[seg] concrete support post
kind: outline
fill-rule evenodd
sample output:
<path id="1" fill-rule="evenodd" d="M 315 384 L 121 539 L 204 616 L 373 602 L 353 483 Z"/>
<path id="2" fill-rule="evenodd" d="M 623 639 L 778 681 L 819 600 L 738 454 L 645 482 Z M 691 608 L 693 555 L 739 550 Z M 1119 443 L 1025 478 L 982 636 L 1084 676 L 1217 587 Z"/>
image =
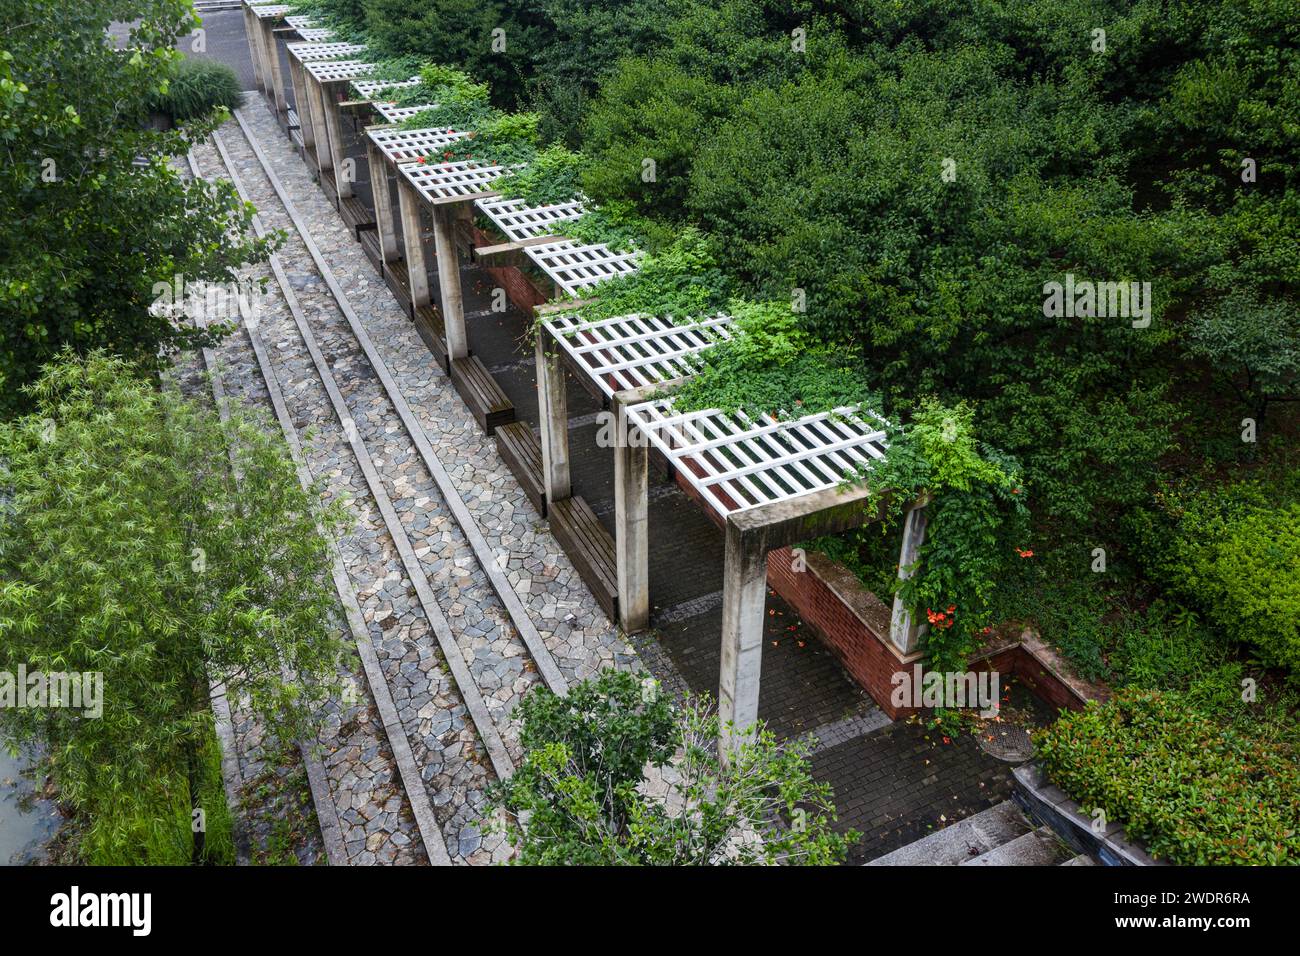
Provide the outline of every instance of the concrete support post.
<path id="1" fill-rule="evenodd" d="M 272 19 L 262 20 L 264 44 L 267 58 L 267 66 L 269 70 L 269 82 L 273 91 L 272 101 L 278 115 L 287 115 L 287 104 L 285 96 L 280 57 L 279 45 L 274 33 L 275 23 Z"/>
<path id="2" fill-rule="evenodd" d="M 537 382 L 544 486 L 548 505 L 570 497 L 571 488 L 568 431 L 567 399 L 563 369 L 558 356 L 546 354 L 545 332 L 538 330 L 536 337 L 536 349 Z"/>
<path id="3" fill-rule="evenodd" d="M 314 145 L 318 172 L 322 174 L 333 169 L 329 136 L 325 115 L 325 101 L 321 84 L 305 70 L 307 93 L 311 109 Z"/>
<path id="4" fill-rule="evenodd" d="M 621 625 L 626 633 L 636 633 L 649 627 L 648 543 L 648 448 L 644 436 L 638 431 L 632 433 L 627 424 L 627 405 L 616 403 L 617 427 L 615 447 L 615 496 L 616 514 L 615 531 L 618 602 Z"/>
<path id="5" fill-rule="evenodd" d="M 468 357 L 469 353 L 458 258 L 456 249 L 454 212 L 450 207 L 434 205 L 432 211 L 440 295 L 449 361 Z"/>
<path id="6" fill-rule="evenodd" d="M 344 147 L 340 119 L 340 111 L 331 91 L 327 91 L 322 87 L 321 91 L 326 128 L 329 137 L 331 165 L 335 174 L 335 182 L 339 199 L 349 198 L 353 195 L 352 181 L 355 177 L 352 165 L 346 162 L 346 155 Z"/>
<path id="7" fill-rule="evenodd" d="M 243 14 L 246 37 L 248 43 L 256 85 L 259 90 L 265 90 L 265 82 L 262 72 L 262 67 L 256 17 L 249 6 L 243 6 Z"/>
<path id="8" fill-rule="evenodd" d="M 743 531 L 730 519 L 726 525 L 719 698 L 719 714 L 722 725 L 719 742 L 719 752 L 725 764 L 744 742 L 751 739 L 758 716 L 767 568 L 767 537 L 761 530 Z"/>
<path id="9" fill-rule="evenodd" d="M 316 139 L 315 135 L 310 85 L 305 70 L 300 62 L 291 57 L 290 64 L 290 72 L 295 98 L 295 102 L 304 149 L 314 149 Z"/>
<path id="10" fill-rule="evenodd" d="M 898 577 L 900 581 L 905 581 L 914 575 L 920 549 L 924 542 L 928 517 L 925 509 L 928 499 L 913 503 L 909 506 L 904 519 L 903 540 L 900 552 Z M 890 632 L 891 641 L 900 652 L 910 653 L 916 650 L 923 627 L 916 621 L 915 616 L 905 605 L 900 596 L 896 595 L 893 604 Z"/>
<path id="11" fill-rule="evenodd" d="M 399 206 L 403 233 L 404 250 L 408 273 L 409 289 L 413 310 L 430 304 L 431 298 L 422 236 L 423 228 L 420 212 L 420 198 L 409 184 L 399 176 L 398 181 Z"/>
<path id="12" fill-rule="evenodd" d="M 367 137 L 367 157 L 376 218 L 376 224 L 381 250 L 382 262 L 386 264 L 396 261 L 399 257 L 396 227 L 393 213 L 391 192 L 388 180 L 386 162 L 380 150 Z"/>

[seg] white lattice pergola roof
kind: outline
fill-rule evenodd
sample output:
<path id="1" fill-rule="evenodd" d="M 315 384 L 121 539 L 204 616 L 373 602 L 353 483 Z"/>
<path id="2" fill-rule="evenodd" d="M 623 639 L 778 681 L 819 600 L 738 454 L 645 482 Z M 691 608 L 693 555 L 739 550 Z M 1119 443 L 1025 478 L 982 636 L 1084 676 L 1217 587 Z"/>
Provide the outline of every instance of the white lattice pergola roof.
<path id="1" fill-rule="evenodd" d="M 846 478 L 884 458 L 888 446 L 882 420 L 855 407 L 785 421 L 768 414 L 757 422 L 741 412 L 733 414 L 714 409 L 677 414 L 669 397 L 628 407 L 629 426 L 640 430 L 721 517 L 762 505 L 791 500 L 839 486 Z"/>
<path id="2" fill-rule="evenodd" d="M 303 42 L 317 43 L 326 42 L 334 35 L 334 31 L 328 28 L 320 27 L 295 27 L 299 36 Z"/>
<path id="3" fill-rule="evenodd" d="M 316 21 L 311 17 L 307 15 L 296 14 L 286 16 L 285 21 L 287 25 L 299 31 L 312 28 Z"/>
<path id="4" fill-rule="evenodd" d="M 471 198 L 476 194 L 487 191 L 492 182 L 507 171 L 505 167 L 494 165 L 483 165 L 468 161 L 458 161 L 433 165 L 407 164 L 399 166 L 399 170 L 416 189 L 422 197 L 431 202 L 445 202 L 463 198 Z"/>
<path id="5" fill-rule="evenodd" d="M 375 102 L 373 105 L 375 109 L 388 123 L 400 123 L 427 110 L 435 108 L 437 104 L 422 104 L 407 106 L 399 106 L 393 103 L 381 102 Z"/>
<path id="6" fill-rule="evenodd" d="M 531 206 L 521 199 L 493 198 L 480 200 L 476 204 L 480 211 L 512 242 L 518 242 L 544 235 L 550 235 L 557 224 L 578 219 L 586 210 L 585 204 L 579 200 L 539 206 Z"/>
<path id="7" fill-rule="evenodd" d="M 374 68 L 374 64 L 356 60 L 322 60 L 313 62 L 304 62 L 303 65 L 313 78 L 322 83 L 350 80 L 362 75 Z"/>
<path id="8" fill-rule="evenodd" d="M 732 318 L 724 314 L 677 324 L 661 317 L 637 314 L 592 321 L 571 314 L 545 320 L 542 324 L 578 368 L 610 398 L 620 391 L 656 385 L 690 376 L 696 371 L 692 357 L 731 337 Z"/>
<path id="9" fill-rule="evenodd" d="M 305 65 L 310 63 L 335 60 L 364 52 L 366 48 L 363 44 L 340 42 L 315 42 L 303 40 L 285 44 L 290 55 Z"/>
<path id="10" fill-rule="evenodd" d="M 463 130 L 454 132 L 449 129 L 434 129 L 406 130 L 381 128 L 368 130 L 369 137 L 387 158 L 396 164 L 410 163 L 433 153 L 452 142 L 467 135 Z"/>
<path id="11" fill-rule="evenodd" d="M 291 11 L 292 7 L 288 4 L 269 4 L 271 5 L 254 6 L 250 5 L 251 9 L 259 19 L 278 19 L 283 17 Z"/>
<path id="12" fill-rule="evenodd" d="M 406 88 L 416 85 L 420 82 L 419 76 L 401 81 L 390 81 L 367 79 L 353 81 L 352 86 L 359 96 L 365 99 L 373 99 L 380 93 L 386 90 L 393 89 Z"/>
<path id="13" fill-rule="evenodd" d="M 642 253 L 638 251 L 622 253 L 614 251 L 604 244 L 586 245 L 565 239 L 524 248 L 524 253 L 568 295 L 574 296 L 604 281 L 637 272 L 636 264 Z"/>

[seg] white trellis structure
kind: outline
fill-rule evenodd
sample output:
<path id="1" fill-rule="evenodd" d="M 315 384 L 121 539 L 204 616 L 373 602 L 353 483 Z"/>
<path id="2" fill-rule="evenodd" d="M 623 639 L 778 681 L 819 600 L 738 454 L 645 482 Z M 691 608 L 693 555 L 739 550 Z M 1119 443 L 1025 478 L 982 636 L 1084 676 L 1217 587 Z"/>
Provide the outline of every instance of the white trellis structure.
<path id="1" fill-rule="evenodd" d="M 246 35 L 249 46 L 256 84 L 265 95 L 278 116 L 287 114 L 278 50 L 274 33 L 275 29 L 283 24 L 291 9 L 288 4 L 246 4 L 243 9 Z"/>
<path id="2" fill-rule="evenodd" d="M 289 54 L 296 60 L 296 70 L 310 109 L 312 136 L 309 142 L 304 131 L 304 143 L 309 154 L 313 154 L 323 181 L 328 176 L 333 182 L 339 202 L 351 198 L 353 176 L 346 175 L 340 108 L 332 92 L 336 87 L 361 79 L 374 70 L 373 64 L 363 60 L 346 58 L 364 51 L 364 47 L 355 50 L 355 44 L 325 44 L 300 47 L 295 43 Z"/>

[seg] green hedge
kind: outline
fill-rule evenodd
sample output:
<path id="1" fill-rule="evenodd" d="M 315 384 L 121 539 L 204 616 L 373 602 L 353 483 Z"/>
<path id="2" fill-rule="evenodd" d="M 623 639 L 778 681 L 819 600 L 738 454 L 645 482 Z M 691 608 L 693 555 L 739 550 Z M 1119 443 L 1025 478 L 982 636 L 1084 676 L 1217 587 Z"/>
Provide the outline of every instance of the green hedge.
<path id="1" fill-rule="evenodd" d="M 217 61 L 184 57 L 176 66 L 166 93 L 155 96 L 149 104 L 151 110 L 168 115 L 177 123 L 207 115 L 219 107 L 234 109 L 240 105 L 241 93 L 238 79 L 231 67 Z"/>
<path id="2" fill-rule="evenodd" d="M 1293 746 L 1211 720 L 1182 694 L 1131 689 L 1106 704 L 1067 714 L 1036 738 L 1038 754 L 1050 779 L 1081 804 L 1085 814 L 1102 807 L 1108 821 L 1120 823 L 1157 858 L 1181 865 L 1261 865 L 1300 864 L 1300 758 Z"/>

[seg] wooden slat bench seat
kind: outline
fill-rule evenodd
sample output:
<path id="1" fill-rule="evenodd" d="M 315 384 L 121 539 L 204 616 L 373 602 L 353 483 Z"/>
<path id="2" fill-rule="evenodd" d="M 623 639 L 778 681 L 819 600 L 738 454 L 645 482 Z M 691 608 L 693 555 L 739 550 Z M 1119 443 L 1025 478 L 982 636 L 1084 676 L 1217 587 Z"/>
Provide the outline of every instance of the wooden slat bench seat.
<path id="1" fill-rule="evenodd" d="M 615 546 L 613 538 L 600 522 L 582 497 L 577 495 L 551 503 L 548 514 L 551 529 L 584 581 L 592 591 L 598 603 L 612 621 L 618 621 Z"/>
<path id="2" fill-rule="evenodd" d="M 414 319 L 417 332 L 444 371 L 448 371 L 448 352 L 446 344 L 444 323 L 440 311 L 432 305 L 419 307 L 416 311 Z"/>
<path id="3" fill-rule="evenodd" d="M 358 239 L 367 257 L 378 273 L 383 273 L 382 254 L 377 230 L 372 229 L 359 233 Z"/>
<path id="4" fill-rule="evenodd" d="M 527 423 L 516 421 L 497 427 L 495 436 L 499 454 L 541 516 L 545 517 L 547 513 L 544 485 L 542 475 L 542 455 L 539 440 Z"/>
<path id="5" fill-rule="evenodd" d="M 497 426 L 514 421 L 514 405 L 488 372 L 478 357 L 472 355 L 466 358 L 453 359 L 450 370 L 452 381 L 474 417 L 488 434 L 492 434 Z"/>
<path id="6" fill-rule="evenodd" d="M 345 222 L 353 232 L 355 238 L 359 239 L 363 232 L 376 230 L 375 218 L 360 198 L 354 195 L 343 199 L 340 204 L 340 213 Z"/>
<path id="7" fill-rule="evenodd" d="M 412 303 L 407 266 L 404 260 L 398 260 L 389 263 L 384 272 L 385 281 L 400 305 L 408 316 L 412 316 Z M 445 345 L 443 349 L 445 355 Z"/>

